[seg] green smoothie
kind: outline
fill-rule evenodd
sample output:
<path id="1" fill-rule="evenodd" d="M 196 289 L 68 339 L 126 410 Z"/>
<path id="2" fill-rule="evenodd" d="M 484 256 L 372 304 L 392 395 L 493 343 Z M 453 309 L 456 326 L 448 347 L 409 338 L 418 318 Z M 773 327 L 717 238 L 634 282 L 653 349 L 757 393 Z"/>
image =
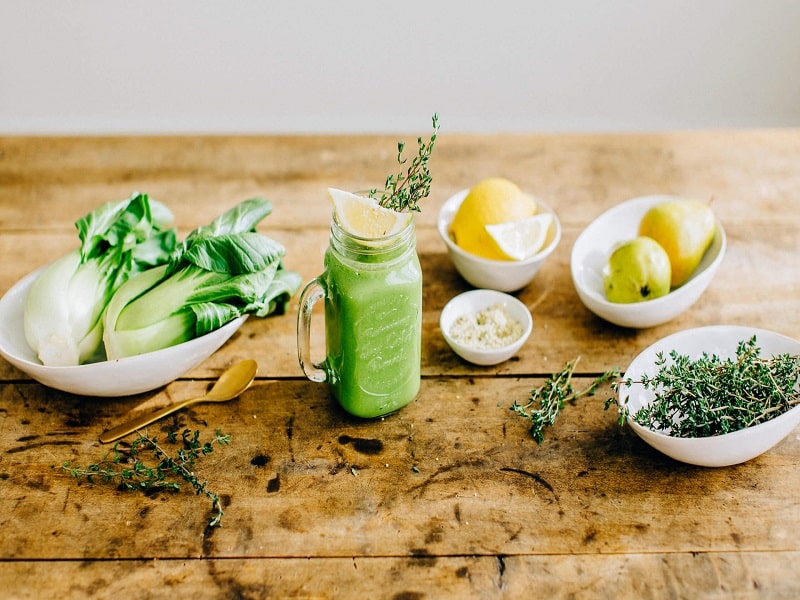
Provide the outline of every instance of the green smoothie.
<path id="1" fill-rule="evenodd" d="M 324 284 L 326 289 L 325 310 L 327 359 L 325 365 L 334 395 L 345 410 L 358 417 L 375 417 L 396 411 L 410 402 L 416 395 L 420 387 L 422 276 L 417 254 L 412 250 L 390 263 L 347 260 L 330 251 L 326 254 Z"/>
<path id="2" fill-rule="evenodd" d="M 352 415 L 367 418 L 382 416 L 398 410 L 413 400 L 420 388 L 422 301 L 422 274 L 415 246 L 414 219 L 410 216 L 400 230 L 384 237 L 362 238 L 349 234 L 340 226 L 334 212 L 331 227 L 330 244 L 325 254 L 324 273 L 308 282 L 300 296 L 297 327 L 298 361 L 304 373 L 311 381 L 328 383 L 339 404 Z M 311 359 L 311 322 L 313 307 L 320 300 L 324 300 L 326 356 L 320 364 Z"/>
<path id="3" fill-rule="evenodd" d="M 325 335 L 327 354 L 324 367 L 334 395 L 345 410 L 358 417 L 375 417 L 396 411 L 412 401 L 419 391 L 422 323 L 422 272 L 414 245 L 413 229 L 387 252 L 376 251 L 372 248 L 365 254 L 359 253 L 357 247 L 348 244 L 329 248 L 325 255 L 325 272 L 321 278 L 325 293 Z"/>

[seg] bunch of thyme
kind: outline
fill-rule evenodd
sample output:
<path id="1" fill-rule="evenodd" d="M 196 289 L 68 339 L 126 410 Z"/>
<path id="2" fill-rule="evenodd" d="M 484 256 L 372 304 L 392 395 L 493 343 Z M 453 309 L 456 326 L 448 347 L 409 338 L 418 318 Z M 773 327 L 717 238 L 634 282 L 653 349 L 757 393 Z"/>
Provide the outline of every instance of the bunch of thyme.
<path id="1" fill-rule="evenodd" d="M 150 437 L 145 433 L 137 432 L 138 436 L 125 452 L 118 442 L 113 446 L 110 457 L 108 453 L 100 462 L 84 467 L 75 467 L 67 460 L 60 468 L 77 479 L 85 478 L 90 484 L 97 480 L 114 483 L 122 490 L 132 490 L 149 491 L 162 489 L 178 491 L 182 484 L 174 478 L 181 479 L 193 487 L 197 495 L 203 494 L 211 500 L 213 513 L 208 524 L 213 527 L 220 524 L 224 513 L 218 495 L 209 489 L 207 481 L 201 481 L 192 470 L 197 459 L 213 452 L 215 443 L 220 446 L 230 444 L 230 437 L 217 430 L 212 441 L 200 443 L 200 432 L 184 429 L 179 440 L 177 432 L 170 432 L 167 437 L 168 443 L 181 445 L 172 457 L 160 444 L 155 436 Z M 155 466 L 148 465 L 141 459 L 142 451 L 151 451 L 156 462 Z"/>
<path id="2" fill-rule="evenodd" d="M 755 337 L 738 342 L 735 358 L 722 359 L 717 355 L 705 353 L 695 360 L 674 350 L 669 353 L 670 363 L 664 353 L 657 353 L 655 365 L 660 369 L 652 376 L 644 374 L 639 381 L 627 380 L 617 383 L 630 387 L 635 384 L 654 392 L 655 397 L 652 402 L 636 411 L 632 420 L 645 427 L 662 432 L 674 437 L 708 437 L 736 431 L 773 419 L 800 403 L 800 356 L 781 354 L 767 358 L 762 356 Z M 621 421 L 629 415 L 628 407 L 622 407 Z"/>
<path id="3" fill-rule="evenodd" d="M 418 138 L 418 153 L 405 173 L 391 174 L 386 178 L 383 190 L 379 191 L 375 189 L 370 190 L 369 196 L 377 200 L 380 206 L 399 212 L 420 212 L 419 201 L 430 194 L 431 177 L 428 163 L 435 143 L 439 127 L 438 114 L 434 114 L 432 118 L 433 131 L 427 144 L 423 140 L 422 136 Z M 407 161 L 403 156 L 405 143 L 401 140 L 398 144 L 397 162 L 403 166 Z"/>
<path id="4" fill-rule="evenodd" d="M 576 400 L 581 397 L 593 395 L 601 384 L 612 380 L 619 376 L 619 371 L 616 367 L 608 370 L 595 379 L 584 389 L 576 391 L 571 382 L 575 366 L 581 358 L 577 357 L 574 361 L 566 363 L 564 368 L 560 371 L 551 375 L 542 386 L 531 391 L 527 403 L 521 404 L 514 402 L 510 409 L 531 422 L 530 434 L 537 443 L 542 443 L 544 438 L 544 428 L 553 425 L 564 406 L 566 402 Z"/>

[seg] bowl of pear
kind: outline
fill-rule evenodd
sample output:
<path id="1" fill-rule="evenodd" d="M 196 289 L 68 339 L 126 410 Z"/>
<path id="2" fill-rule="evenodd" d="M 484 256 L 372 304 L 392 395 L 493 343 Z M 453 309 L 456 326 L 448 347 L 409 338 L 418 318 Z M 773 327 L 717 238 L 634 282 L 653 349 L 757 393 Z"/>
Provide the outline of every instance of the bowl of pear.
<path id="1" fill-rule="evenodd" d="M 692 306 L 706 290 L 722 262 L 727 244 L 724 229 L 708 203 L 671 195 L 651 195 L 632 199 L 614 206 L 592 221 L 581 233 L 572 248 L 570 266 L 574 286 L 583 304 L 594 314 L 616 325 L 631 328 L 649 328 L 668 322 Z M 654 250 L 651 242 L 642 242 L 640 237 L 656 242 L 664 252 Z M 664 256 L 668 257 L 669 285 L 666 284 Z M 620 252 L 627 245 L 629 250 Z"/>

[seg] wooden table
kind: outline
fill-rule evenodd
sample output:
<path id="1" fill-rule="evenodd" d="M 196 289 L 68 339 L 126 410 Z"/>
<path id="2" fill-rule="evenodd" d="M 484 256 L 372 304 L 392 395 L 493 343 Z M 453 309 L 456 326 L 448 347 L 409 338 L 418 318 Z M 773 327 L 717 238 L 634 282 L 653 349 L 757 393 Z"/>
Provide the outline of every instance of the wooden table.
<path id="1" fill-rule="evenodd" d="M 800 339 L 800 131 L 732 131 L 629 135 L 451 135 L 442 130 L 432 161 L 434 187 L 417 222 L 419 254 L 424 274 L 422 385 L 416 401 L 395 415 L 366 422 L 347 417 L 333 402 L 326 387 L 303 379 L 295 356 L 296 303 L 288 314 L 250 321 L 218 352 L 183 378 L 151 393 L 116 399 L 79 397 L 43 387 L 0 359 L 0 588 L 4 597 L 228 597 L 232 598 L 639 597 L 797 597 L 800 592 L 800 438 L 797 431 L 760 458 L 731 468 L 700 468 L 677 463 L 649 448 L 602 407 L 610 388 L 568 407 L 539 446 L 530 438 L 526 423 L 508 408 L 578 355 L 577 387 L 611 366 L 625 367 L 645 346 L 675 331 L 711 324 L 742 324 L 771 329 Z M 0 138 L 0 293 L 33 269 L 77 245 L 72 222 L 101 203 L 144 190 L 172 207 L 182 234 L 249 196 L 265 195 L 276 207 L 260 228 L 287 246 L 286 265 L 308 279 L 319 273 L 328 236 L 327 186 L 358 190 L 379 184 L 394 167 L 396 136 L 302 136 L 288 137 Z M 496 367 L 475 367 L 459 360 L 447 347 L 437 326 L 443 304 L 469 286 L 456 274 L 434 227 L 438 208 L 452 193 L 494 174 L 509 177 L 555 206 L 563 226 L 562 242 L 533 282 L 518 294 L 535 316 L 535 333 L 516 357 Z M 726 229 L 730 246 L 720 271 L 697 305 L 668 324 L 642 331 L 617 328 L 591 315 L 578 300 L 569 273 L 570 249 L 583 227 L 601 212 L 630 197 L 661 192 L 710 197 Z M 67 460 L 83 465 L 99 461 L 110 448 L 97 442 L 100 433 L 138 410 L 204 391 L 225 367 L 242 358 L 256 358 L 261 371 L 253 387 L 231 403 L 197 405 L 149 429 L 163 436 L 170 429 L 224 430 L 233 442 L 198 462 L 197 471 L 223 499 L 223 527 L 209 529 L 210 502 L 189 490 L 146 494 L 75 481 L 57 467 Z"/>

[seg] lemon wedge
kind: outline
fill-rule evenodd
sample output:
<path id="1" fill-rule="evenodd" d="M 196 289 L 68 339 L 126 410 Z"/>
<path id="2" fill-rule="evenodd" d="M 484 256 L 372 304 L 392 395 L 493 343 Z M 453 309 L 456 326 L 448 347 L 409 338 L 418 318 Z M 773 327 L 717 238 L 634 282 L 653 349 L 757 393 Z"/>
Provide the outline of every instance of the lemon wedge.
<path id="1" fill-rule="evenodd" d="M 506 257 L 512 260 L 524 260 L 536 254 L 543 246 L 546 240 L 549 229 L 553 221 L 551 213 L 541 213 L 530 217 L 519 220 L 497 224 L 486 225 L 485 229 Z"/>
<path id="2" fill-rule="evenodd" d="M 362 238 L 369 239 L 381 238 L 396 234 L 404 228 L 412 216 L 408 213 L 399 213 L 379 205 L 375 199 L 332 188 L 328 189 L 336 216 L 341 227 L 351 235 Z"/>

